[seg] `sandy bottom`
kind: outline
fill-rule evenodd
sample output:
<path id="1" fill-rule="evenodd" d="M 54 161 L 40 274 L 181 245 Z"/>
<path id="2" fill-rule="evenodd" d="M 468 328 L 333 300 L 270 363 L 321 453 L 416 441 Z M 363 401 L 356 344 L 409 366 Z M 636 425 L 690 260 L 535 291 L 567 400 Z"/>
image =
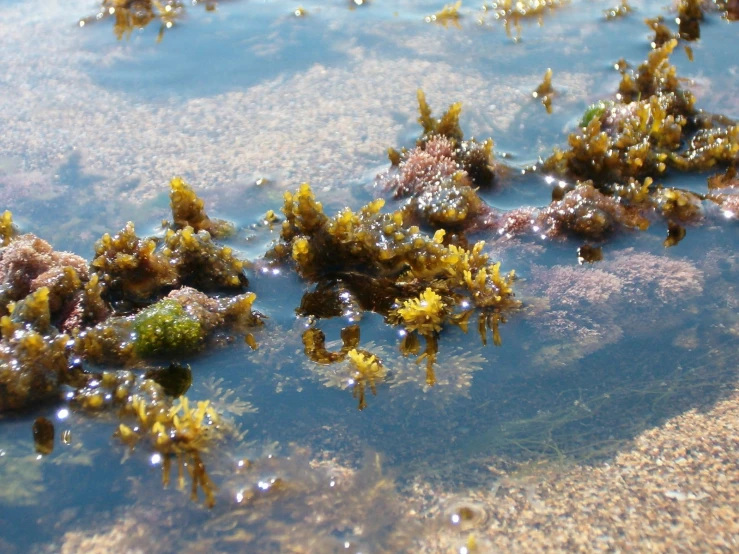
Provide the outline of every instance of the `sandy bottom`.
<path id="1" fill-rule="evenodd" d="M 451 494 L 440 493 L 425 485 L 418 486 L 419 496 L 436 499 L 421 513 L 442 522 L 418 543 L 416 553 L 477 552 L 737 552 L 739 546 L 739 389 L 726 398 L 704 413 L 689 411 L 637 437 L 632 448 L 619 454 L 610 462 L 594 466 L 577 466 L 561 472 L 551 468 L 531 468 L 531 477 L 505 477 L 495 480 L 490 489 Z M 460 513 L 469 517 L 455 522 Z"/>

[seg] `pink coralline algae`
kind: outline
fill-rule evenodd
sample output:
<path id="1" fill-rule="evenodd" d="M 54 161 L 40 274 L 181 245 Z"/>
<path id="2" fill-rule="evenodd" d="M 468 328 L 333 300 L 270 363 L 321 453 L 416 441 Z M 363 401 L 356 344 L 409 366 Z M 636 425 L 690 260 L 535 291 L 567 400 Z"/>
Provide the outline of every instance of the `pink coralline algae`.
<path id="1" fill-rule="evenodd" d="M 430 138 L 423 146 L 419 146 L 410 151 L 397 167 L 393 167 L 377 178 L 386 190 L 392 191 L 395 198 L 403 198 L 417 195 L 423 192 L 429 187 L 437 185 L 460 170 L 454 158 L 454 146 L 451 140 L 444 136 L 437 135 Z"/>
<path id="2" fill-rule="evenodd" d="M 31 234 L 26 234 L 17 237 L 0 251 L 0 302 L 3 312 L 7 311 L 6 307 L 8 302 L 21 300 L 29 294 L 43 287 L 48 287 L 50 292 L 49 302 L 52 313 L 59 313 L 71 295 L 79 288 L 79 284 L 88 280 L 87 262 L 79 256 L 68 252 L 57 252 L 45 241 Z"/>
<path id="3" fill-rule="evenodd" d="M 579 184 L 546 207 L 540 208 L 525 207 L 499 213 L 487 212 L 484 218 L 480 218 L 469 228 L 473 230 L 490 229 L 497 230 L 499 236 L 507 238 L 525 234 L 536 234 L 549 238 L 560 238 L 573 235 L 595 239 L 601 239 L 620 229 L 634 229 L 645 230 L 649 225 L 649 220 L 635 207 L 625 205 L 617 198 L 603 194 L 590 183 Z"/>
<path id="4" fill-rule="evenodd" d="M 566 234 L 573 234 L 587 236 L 593 238 L 601 238 L 619 227 L 644 230 L 649 226 L 649 222 L 636 208 L 624 206 L 617 198 L 605 195 L 599 191 L 590 183 L 583 183 L 577 185 L 574 189 L 566 193 L 561 200 L 553 202 L 541 211 L 537 219 L 537 224 L 541 226 L 547 236 L 554 237 Z"/>
<path id="5" fill-rule="evenodd" d="M 601 268 L 610 272 L 620 279 L 623 291 L 631 305 L 644 306 L 644 310 L 654 305 L 651 301 L 656 300 L 663 304 L 678 303 L 687 298 L 696 296 L 702 293 L 704 276 L 702 271 L 688 261 L 646 253 L 638 253 L 630 248 L 615 254 Z"/>
<path id="6" fill-rule="evenodd" d="M 665 310 L 677 305 L 687 305 L 703 293 L 704 273 L 690 262 L 661 255 L 634 252 L 631 248 L 614 254 L 597 268 L 580 266 L 533 267 L 529 292 L 533 296 L 527 303 L 533 314 L 532 321 L 539 331 L 548 355 L 565 364 L 619 340 L 624 333 L 647 333 L 657 319 L 664 319 Z M 553 353 L 547 345 L 550 341 L 558 343 L 557 352 Z M 561 346 L 563 340 L 568 348 Z"/>

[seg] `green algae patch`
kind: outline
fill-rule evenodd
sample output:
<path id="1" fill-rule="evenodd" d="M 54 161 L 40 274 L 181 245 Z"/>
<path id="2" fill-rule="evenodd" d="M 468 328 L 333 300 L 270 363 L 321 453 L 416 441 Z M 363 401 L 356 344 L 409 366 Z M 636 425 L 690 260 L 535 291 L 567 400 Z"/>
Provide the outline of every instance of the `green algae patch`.
<path id="1" fill-rule="evenodd" d="M 138 313 L 134 319 L 133 326 L 135 333 L 134 347 L 139 355 L 145 357 L 189 354 L 198 350 L 202 344 L 204 333 L 198 320 L 188 315 L 180 303 L 170 299 L 164 299 Z"/>
<path id="2" fill-rule="evenodd" d="M 607 109 L 612 108 L 614 104 L 613 102 L 605 101 L 599 101 L 589 106 L 584 113 L 579 124 L 579 127 L 586 128 L 593 119 L 600 119 Z"/>

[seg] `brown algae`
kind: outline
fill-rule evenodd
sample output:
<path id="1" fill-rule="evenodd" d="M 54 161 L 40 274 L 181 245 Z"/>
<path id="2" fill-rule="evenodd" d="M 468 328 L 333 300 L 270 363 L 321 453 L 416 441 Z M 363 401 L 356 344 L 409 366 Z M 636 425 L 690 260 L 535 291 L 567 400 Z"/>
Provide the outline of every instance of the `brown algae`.
<path id="1" fill-rule="evenodd" d="M 548 114 L 552 114 L 552 97 L 555 92 L 552 86 L 551 80 L 552 82 L 553 71 L 549 67 L 546 71 L 542 83 L 531 93 L 534 99 L 540 98 Z"/>
<path id="2" fill-rule="evenodd" d="M 476 188 L 491 188 L 494 184 L 497 170 L 493 155 L 493 142 L 491 138 L 479 143 L 474 139 L 465 140 L 459 121 L 462 103 L 454 103 L 438 118 L 434 117 L 422 90 L 418 90 L 417 94 L 419 105 L 419 121 L 423 131 L 414 149 L 399 151 L 390 148 L 389 155 L 392 165 L 387 171 L 379 175 L 376 181 L 379 187 L 392 192 L 395 198 L 407 198 L 403 210 L 409 218 L 436 228 L 450 229 L 468 226 L 477 219 L 485 216 L 490 211 L 477 194 Z"/>
<path id="3" fill-rule="evenodd" d="M 428 23 L 437 23 L 446 27 L 450 23 L 459 28 L 459 21 L 461 17 L 459 10 L 462 5 L 462 1 L 459 0 L 454 3 L 445 5 L 442 9 L 434 14 L 428 16 L 424 19 Z"/>
<path id="4" fill-rule="evenodd" d="M 160 24 L 157 42 L 161 41 L 166 30 L 170 29 L 186 15 L 186 3 L 179 0 L 102 0 L 98 14 L 78 20 L 81 27 L 106 19 L 113 19 L 113 32 L 118 40 L 130 38 L 133 32 L 138 29 L 142 29 L 155 22 Z M 206 11 L 215 11 L 217 4 L 216 0 L 208 0 L 202 1 L 194 0 L 192 4 L 204 3 Z"/>

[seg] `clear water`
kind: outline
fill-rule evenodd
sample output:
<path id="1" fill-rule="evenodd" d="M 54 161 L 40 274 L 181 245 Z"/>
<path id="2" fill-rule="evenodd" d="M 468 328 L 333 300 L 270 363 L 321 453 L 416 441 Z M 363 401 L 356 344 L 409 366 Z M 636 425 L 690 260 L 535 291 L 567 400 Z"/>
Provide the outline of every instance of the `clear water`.
<path id="1" fill-rule="evenodd" d="M 502 347 L 481 344 L 475 332 L 443 331 L 437 368 L 438 385 L 425 387 L 423 369 L 397 352 L 397 330 L 366 313 L 361 322 L 363 348 L 375 349 L 391 372 L 364 411 L 349 391 L 326 385 L 336 382 L 334 368 L 317 367 L 302 354 L 301 333 L 308 323 L 294 313 L 307 286 L 288 270 L 276 275 L 252 271 L 250 287 L 269 321 L 257 334 L 257 352 L 239 343 L 191 359 L 194 381 L 189 398 L 237 398 L 254 408 L 233 416 L 245 439 L 229 441 L 209 456 L 209 470 L 220 489 L 212 511 L 162 483 L 149 451 L 127 452 L 112 436 L 117 424 L 113 415 L 66 414 L 63 403 L 0 418 L 0 551 L 58 551 L 67 532 L 85 532 L 135 518 L 150 533 L 140 539 L 150 551 L 398 552 L 399 535 L 423 532 L 424 521 L 403 529 L 393 516 L 409 495 L 409 483 L 432 479 L 451 489 L 490 483 L 485 469 L 492 459 L 503 465 L 535 460 L 552 464 L 606 459 L 641 431 L 693 408 L 709 407 L 735 386 L 737 336 L 735 289 L 739 264 L 734 256 L 738 235 L 735 221 L 696 228 L 675 248 L 663 249 L 665 230 L 659 223 L 647 232 L 620 234 L 604 244 L 604 262 L 591 267 L 577 266 L 577 241 L 523 243 L 519 248 L 500 248 L 501 264 L 519 275 L 517 293 L 527 307 L 501 326 Z M 373 195 L 372 178 L 386 164 L 384 146 L 411 146 L 417 134 L 414 90 L 426 89 L 437 113 L 454 100 L 464 102 L 462 127 L 478 137 L 491 136 L 516 172 L 563 143 L 587 105 L 612 93 L 620 75 L 612 67 L 619 58 L 640 64 L 650 50 L 643 17 L 670 15 L 667 6 L 633 2 L 636 11 L 624 19 L 604 21 L 609 2 L 574 1 L 537 21 L 524 21 L 519 42 L 507 37 L 501 23 L 466 4 L 459 27 L 424 23 L 424 17 L 441 8 L 441 2 L 383 2 L 378 0 L 353 10 L 345 0 L 303 5 L 309 16 L 296 19 L 292 2 L 222 2 L 214 13 L 196 5 L 157 43 L 158 23 L 116 42 L 110 20 L 77 26 L 78 19 L 96 12 L 96 5 L 74 2 L 81 12 L 54 5 L 46 14 L 42 2 L 0 1 L 0 15 L 6 13 L 28 40 L 49 33 L 50 44 L 40 41 L 39 53 L 58 51 L 49 73 L 62 80 L 64 95 L 78 91 L 83 102 L 85 85 L 109 94 L 126 108 L 112 107 L 100 117 L 115 144 L 131 149 L 110 156 L 110 171 L 94 156 L 106 131 L 87 118 L 92 143 L 63 129 L 46 132 L 25 151 L 8 137 L 0 150 L 0 194 L 24 230 L 90 257 L 93 240 L 133 219 L 141 235 L 153 231 L 168 211 L 166 184 L 145 158 L 158 155 L 197 185 L 216 216 L 227 217 L 242 227 L 232 244 L 249 259 L 257 259 L 276 236 L 254 224 L 270 208 L 280 208 L 282 192 L 318 174 L 323 181 L 312 181 L 328 212 L 347 204 L 356 208 Z M 703 24 L 693 63 L 681 49 L 672 57 L 681 75 L 693 79 L 700 107 L 738 118 L 739 67 L 729 52 L 739 51 L 737 27 L 713 15 Z M 487 202 L 502 209 L 549 202 L 550 190 L 538 174 L 511 178 L 501 189 L 486 193 Z M 300 99 L 307 91 L 290 87 L 312 71 L 354 76 L 347 85 L 377 92 L 376 103 L 361 90 L 343 90 L 339 84 L 315 97 L 326 103 L 312 107 Z M 246 113 L 281 112 L 273 127 L 246 126 L 236 146 L 232 124 L 237 115 L 217 107 L 243 95 Z M 57 443 L 49 456 L 35 455 L 30 426 L 39 415 L 56 423 Z M 287 491 L 258 499 L 246 509 L 236 499 L 244 491 L 277 476 L 291 484 Z M 182 123 L 172 142 L 150 143 L 149 132 L 125 123 L 126 109 L 135 124 L 144 112 L 153 126 Z M 333 118 L 348 118 L 353 136 L 332 137 L 303 160 L 298 150 L 326 138 L 319 130 Z M 554 114 L 548 115 L 530 95 L 549 66 L 554 70 Z M 226 168 L 238 155 L 229 149 L 266 151 L 260 171 Z M 186 139 L 200 145 L 212 142 L 225 152 L 217 178 L 187 164 L 213 169 L 212 152 L 199 152 Z M 604 279 L 622 278 L 623 292 L 605 300 L 591 298 L 586 291 L 602 285 Z M 705 191 L 705 175 L 668 175 L 667 184 Z M 633 257 L 658 266 L 629 280 L 621 271 Z M 22 106 L 0 104 L 0 125 L 25 117 Z M 348 487 L 332 486 L 341 473 L 326 461 L 360 471 Z M 13 57 L 0 84 L 10 94 L 20 81 Z M 347 319 L 319 322 L 329 341 L 336 340 Z M 212 117 L 188 116 L 195 102 L 212 102 Z M 237 459 L 257 460 L 257 470 L 241 476 L 234 469 Z M 383 135 L 363 117 L 386 117 L 394 126 Z M 28 87 L 49 87 L 44 72 L 28 71 Z M 72 106 L 67 98 L 49 97 L 63 109 Z M 381 135 L 388 141 L 380 149 L 368 147 Z M 567 280 L 584 283 L 586 290 L 568 289 Z M 68 446 L 58 440 L 67 428 L 73 439 Z M 558 325 L 557 310 L 574 324 Z M 255 186 L 255 177 L 269 177 L 268 185 Z M 18 59 L 32 49 L 16 45 Z M 285 140 L 294 124 L 294 143 Z M 314 128 L 319 139 L 303 138 Z"/>

